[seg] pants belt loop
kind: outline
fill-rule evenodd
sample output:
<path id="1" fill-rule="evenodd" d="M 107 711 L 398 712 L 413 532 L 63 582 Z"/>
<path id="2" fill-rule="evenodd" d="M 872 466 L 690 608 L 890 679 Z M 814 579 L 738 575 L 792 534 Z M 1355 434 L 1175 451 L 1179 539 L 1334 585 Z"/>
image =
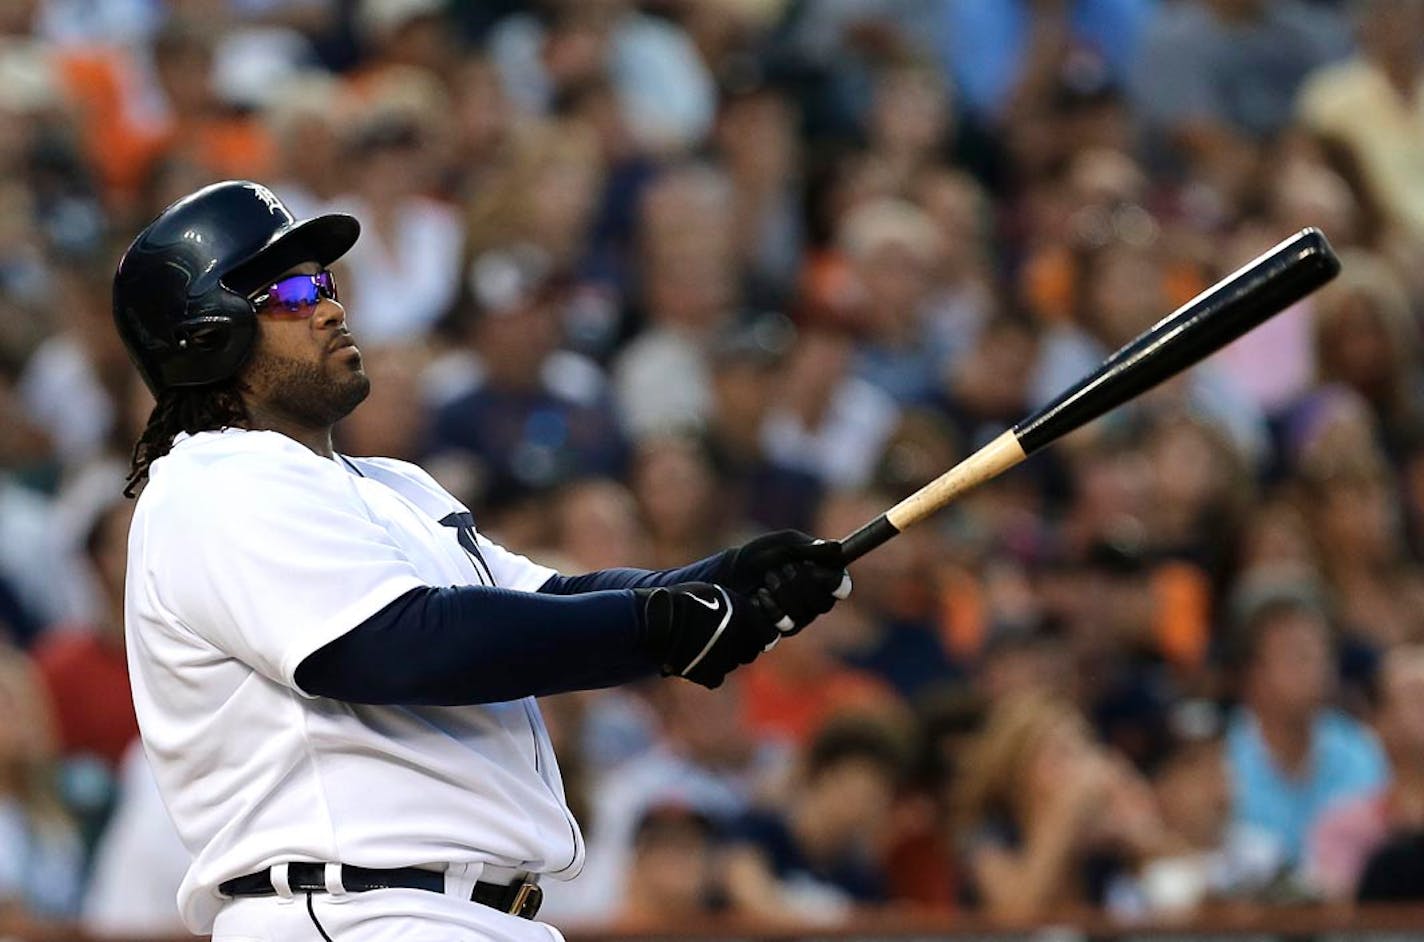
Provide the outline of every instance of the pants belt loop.
<path id="1" fill-rule="evenodd" d="M 480 878 L 484 869 L 482 864 L 477 862 L 449 864 L 444 874 L 445 880 L 445 894 L 467 901 L 471 900 L 476 884 Z"/>
<path id="2" fill-rule="evenodd" d="M 324 865 L 324 881 L 327 893 L 333 897 L 345 896 L 347 891 L 342 880 L 342 864 L 329 862 Z"/>
<path id="3" fill-rule="evenodd" d="M 277 896 L 283 900 L 289 901 L 293 899 L 293 895 L 290 885 L 288 873 L 288 863 L 282 862 L 272 866 L 269 871 L 270 880 Z"/>

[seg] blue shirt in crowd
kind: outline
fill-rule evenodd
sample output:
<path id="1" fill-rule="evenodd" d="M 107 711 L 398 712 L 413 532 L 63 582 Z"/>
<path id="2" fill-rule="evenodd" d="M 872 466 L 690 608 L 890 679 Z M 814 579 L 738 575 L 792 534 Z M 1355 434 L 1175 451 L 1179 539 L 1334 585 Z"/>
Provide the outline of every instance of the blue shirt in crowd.
<path id="1" fill-rule="evenodd" d="M 1233 717 L 1226 735 L 1226 749 L 1234 796 L 1233 823 L 1261 829 L 1278 840 L 1286 862 L 1298 862 L 1307 836 L 1322 812 L 1334 802 L 1374 790 L 1383 785 L 1388 775 L 1386 759 L 1373 733 L 1351 718 L 1335 710 L 1321 710 L 1314 723 L 1310 751 L 1303 775 L 1296 779 L 1279 770 L 1262 737 L 1258 721 L 1250 711 L 1243 709 Z"/>
<path id="2" fill-rule="evenodd" d="M 972 112 L 983 115 L 998 115 L 1021 76 L 1030 47 L 1035 5 L 1021 0 L 945 0 L 931 7 L 935 12 L 933 39 L 937 50 Z M 1102 61 L 1109 75 L 1119 84 L 1124 81 L 1137 49 L 1137 43 L 1155 12 L 1154 0 L 1073 0 L 1069 14 L 1069 30 L 1076 45 L 1092 50 Z"/>

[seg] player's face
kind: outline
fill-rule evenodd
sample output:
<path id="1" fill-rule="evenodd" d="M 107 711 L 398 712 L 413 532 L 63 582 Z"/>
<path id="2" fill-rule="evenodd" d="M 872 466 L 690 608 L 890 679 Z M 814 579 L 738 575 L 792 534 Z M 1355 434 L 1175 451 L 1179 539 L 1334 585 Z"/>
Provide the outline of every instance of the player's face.
<path id="1" fill-rule="evenodd" d="M 304 263 L 283 274 L 276 282 L 281 292 L 264 290 L 254 297 L 259 302 L 271 294 L 266 303 L 258 306 L 258 336 L 256 348 L 242 376 L 251 399 L 263 407 L 311 428 L 329 427 L 351 412 L 368 395 L 370 386 L 359 352 L 346 325 L 344 308 L 327 288 L 335 282 L 281 282 L 295 276 L 318 276 L 323 270 L 315 263 Z M 313 303 L 305 303 L 301 294 L 307 290 Z M 282 302 L 295 297 L 293 303 Z"/>

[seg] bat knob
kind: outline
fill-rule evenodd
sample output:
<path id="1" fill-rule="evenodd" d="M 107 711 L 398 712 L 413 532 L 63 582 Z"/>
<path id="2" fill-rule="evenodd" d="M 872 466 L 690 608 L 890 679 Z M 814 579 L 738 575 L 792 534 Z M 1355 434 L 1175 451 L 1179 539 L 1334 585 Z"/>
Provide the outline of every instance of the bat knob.
<path id="1" fill-rule="evenodd" d="M 1303 228 L 1292 241 L 1296 243 L 1298 257 L 1302 263 L 1313 262 L 1311 269 L 1319 279 L 1317 286 L 1322 285 L 1335 277 L 1341 269 L 1341 262 L 1323 231 L 1316 226 Z"/>

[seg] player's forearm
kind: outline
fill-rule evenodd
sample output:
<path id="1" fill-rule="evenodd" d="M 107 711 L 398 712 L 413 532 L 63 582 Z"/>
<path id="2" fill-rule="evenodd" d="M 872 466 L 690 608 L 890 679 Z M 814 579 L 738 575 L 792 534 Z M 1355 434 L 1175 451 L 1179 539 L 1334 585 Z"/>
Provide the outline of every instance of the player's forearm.
<path id="1" fill-rule="evenodd" d="M 306 658 L 295 673 L 298 686 L 310 693 L 355 703 L 418 705 L 461 705 L 496 702 L 620 684 L 657 673 L 659 664 L 648 653 L 637 602 L 631 591 L 599 591 L 564 597 L 477 586 L 416 589 L 402 596 L 373 617 Z"/>
<path id="2" fill-rule="evenodd" d="M 539 593 L 554 595 L 573 595 L 590 592 L 621 589 L 650 588 L 694 582 L 718 583 L 723 581 L 728 552 L 724 551 L 677 569 L 651 571 L 634 568 L 612 568 L 575 576 L 554 575 L 538 589 Z"/>

